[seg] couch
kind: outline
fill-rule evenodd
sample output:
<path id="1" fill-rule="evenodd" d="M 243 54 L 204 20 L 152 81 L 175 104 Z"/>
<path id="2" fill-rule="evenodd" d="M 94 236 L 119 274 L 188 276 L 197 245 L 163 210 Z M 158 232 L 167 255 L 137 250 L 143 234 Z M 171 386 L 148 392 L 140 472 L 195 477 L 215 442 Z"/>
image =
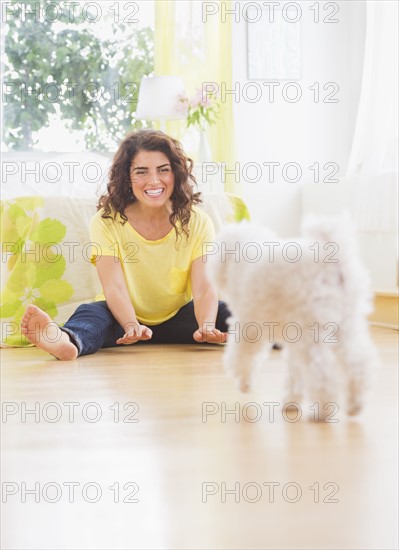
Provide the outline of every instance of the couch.
<path id="1" fill-rule="evenodd" d="M 27 304 L 32 303 L 43 309 L 58 323 L 63 324 L 79 304 L 93 301 L 100 288 L 96 270 L 89 260 L 91 246 L 88 229 L 90 220 L 96 211 L 97 197 L 91 188 L 79 192 L 79 187 L 70 186 L 70 196 L 68 196 L 66 182 L 62 183 L 62 195 L 57 194 L 57 188 L 53 186 L 50 193 L 43 186 L 44 194 L 39 194 L 40 185 L 23 187 L 23 191 L 36 192 L 30 195 L 20 195 L 21 189 L 17 184 L 14 189 L 8 188 L 6 195 L 1 201 L 1 231 L 2 249 L 1 272 L 1 345 L 17 347 L 31 345 L 20 331 L 20 321 Z M 249 218 L 249 213 L 243 201 L 237 196 L 225 193 L 204 193 L 201 207 L 211 216 L 217 230 L 225 223 Z"/>

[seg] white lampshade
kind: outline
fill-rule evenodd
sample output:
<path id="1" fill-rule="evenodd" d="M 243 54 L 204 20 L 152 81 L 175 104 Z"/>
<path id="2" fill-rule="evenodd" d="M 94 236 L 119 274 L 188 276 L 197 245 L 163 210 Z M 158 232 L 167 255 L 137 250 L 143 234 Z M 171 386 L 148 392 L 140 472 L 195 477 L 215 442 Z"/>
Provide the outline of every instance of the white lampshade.
<path id="1" fill-rule="evenodd" d="M 136 113 L 136 118 L 143 120 L 164 120 L 185 118 L 186 114 L 178 109 L 178 102 L 179 96 L 184 94 L 184 84 L 182 79 L 177 76 L 159 76 L 155 77 L 142 77 Z"/>

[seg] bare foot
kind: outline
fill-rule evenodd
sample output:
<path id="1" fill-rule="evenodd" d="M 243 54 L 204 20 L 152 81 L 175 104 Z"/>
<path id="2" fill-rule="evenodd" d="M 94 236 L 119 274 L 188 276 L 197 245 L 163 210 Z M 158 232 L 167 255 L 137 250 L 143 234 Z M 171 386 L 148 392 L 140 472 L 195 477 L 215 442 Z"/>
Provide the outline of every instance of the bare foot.
<path id="1" fill-rule="evenodd" d="M 52 321 L 49 315 L 36 306 L 32 305 L 28 305 L 22 318 L 21 323 L 21 331 L 34 345 L 61 360 L 74 360 L 78 355 L 78 351 L 76 347 L 71 341 L 67 333 L 61 330 L 56 323 Z"/>

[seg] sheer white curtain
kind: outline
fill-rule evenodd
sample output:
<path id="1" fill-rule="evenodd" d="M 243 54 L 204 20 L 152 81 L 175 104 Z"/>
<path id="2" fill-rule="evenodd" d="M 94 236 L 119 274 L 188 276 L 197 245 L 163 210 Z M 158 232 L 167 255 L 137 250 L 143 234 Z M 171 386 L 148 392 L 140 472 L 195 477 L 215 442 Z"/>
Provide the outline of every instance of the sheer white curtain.
<path id="1" fill-rule="evenodd" d="M 353 142 L 346 175 L 352 186 L 352 203 L 354 216 L 361 231 L 372 232 L 392 232 L 397 230 L 398 178 L 398 33 L 397 29 L 398 13 L 398 3 L 390 0 L 366 0 L 367 21 L 361 93 Z"/>

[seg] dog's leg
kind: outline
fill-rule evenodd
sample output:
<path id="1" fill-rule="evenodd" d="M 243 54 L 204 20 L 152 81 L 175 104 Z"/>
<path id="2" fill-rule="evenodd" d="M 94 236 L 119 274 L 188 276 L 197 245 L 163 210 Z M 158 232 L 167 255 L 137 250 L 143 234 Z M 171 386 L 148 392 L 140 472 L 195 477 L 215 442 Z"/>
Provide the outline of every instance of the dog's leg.
<path id="1" fill-rule="evenodd" d="M 289 345 L 287 352 L 288 358 L 287 362 L 288 376 L 286 387 L 285 404 L 294 403 L 301 404 L 303 397 L 303 377 L 305 369 L 302 356 L 300 360 L 299 356 L 304 354 L 297 348 L 297 344 Z M 294 404 L 291 408 L 295 408 Z"/>
<path id="2" fill-rule="evenodd" d="M 330 345 L 323 342 L 319 342 L 310 346 L 309 350 L 309 362 L 306 375 L 306 384 L 308 388 L 309 398 L 313 401 L 311 409 L 314 413 L 314 420 L 317 422 L 328 422 L 330 417 L 334 414 L 341 408 L 336 401 L 337 397 L 337 369 L 335 354 Z"/>
<path id="3" fill-rule="evenodd" d="M 223 358 L 225 370 L 236 378 L 240 390 L 244 392 L 249 392 L 251 385 L 251 378 L 252 374 L 255 369 L 255 360 L 262 346 L 257 342 L 246 341 L 245 339 L 241 339 L 238 342 L 230 339 L 227 344 Z"/>
<path id="4" fill-rule="evenodd" d="M 356 330 L 351 330 L 341 331 L 340 345 L 338 349 L 338 354 L 343 365 L 346 379 L 347 389 L 347 413 L 350 415 L 356 415 L 362 410 L 364 402 L 364 395 L 368 385 L 371 371 L 378 362 L 376 350 L 368 331 L 368 328 L 364 322 L 359 322 L 356 327 Z"/>

